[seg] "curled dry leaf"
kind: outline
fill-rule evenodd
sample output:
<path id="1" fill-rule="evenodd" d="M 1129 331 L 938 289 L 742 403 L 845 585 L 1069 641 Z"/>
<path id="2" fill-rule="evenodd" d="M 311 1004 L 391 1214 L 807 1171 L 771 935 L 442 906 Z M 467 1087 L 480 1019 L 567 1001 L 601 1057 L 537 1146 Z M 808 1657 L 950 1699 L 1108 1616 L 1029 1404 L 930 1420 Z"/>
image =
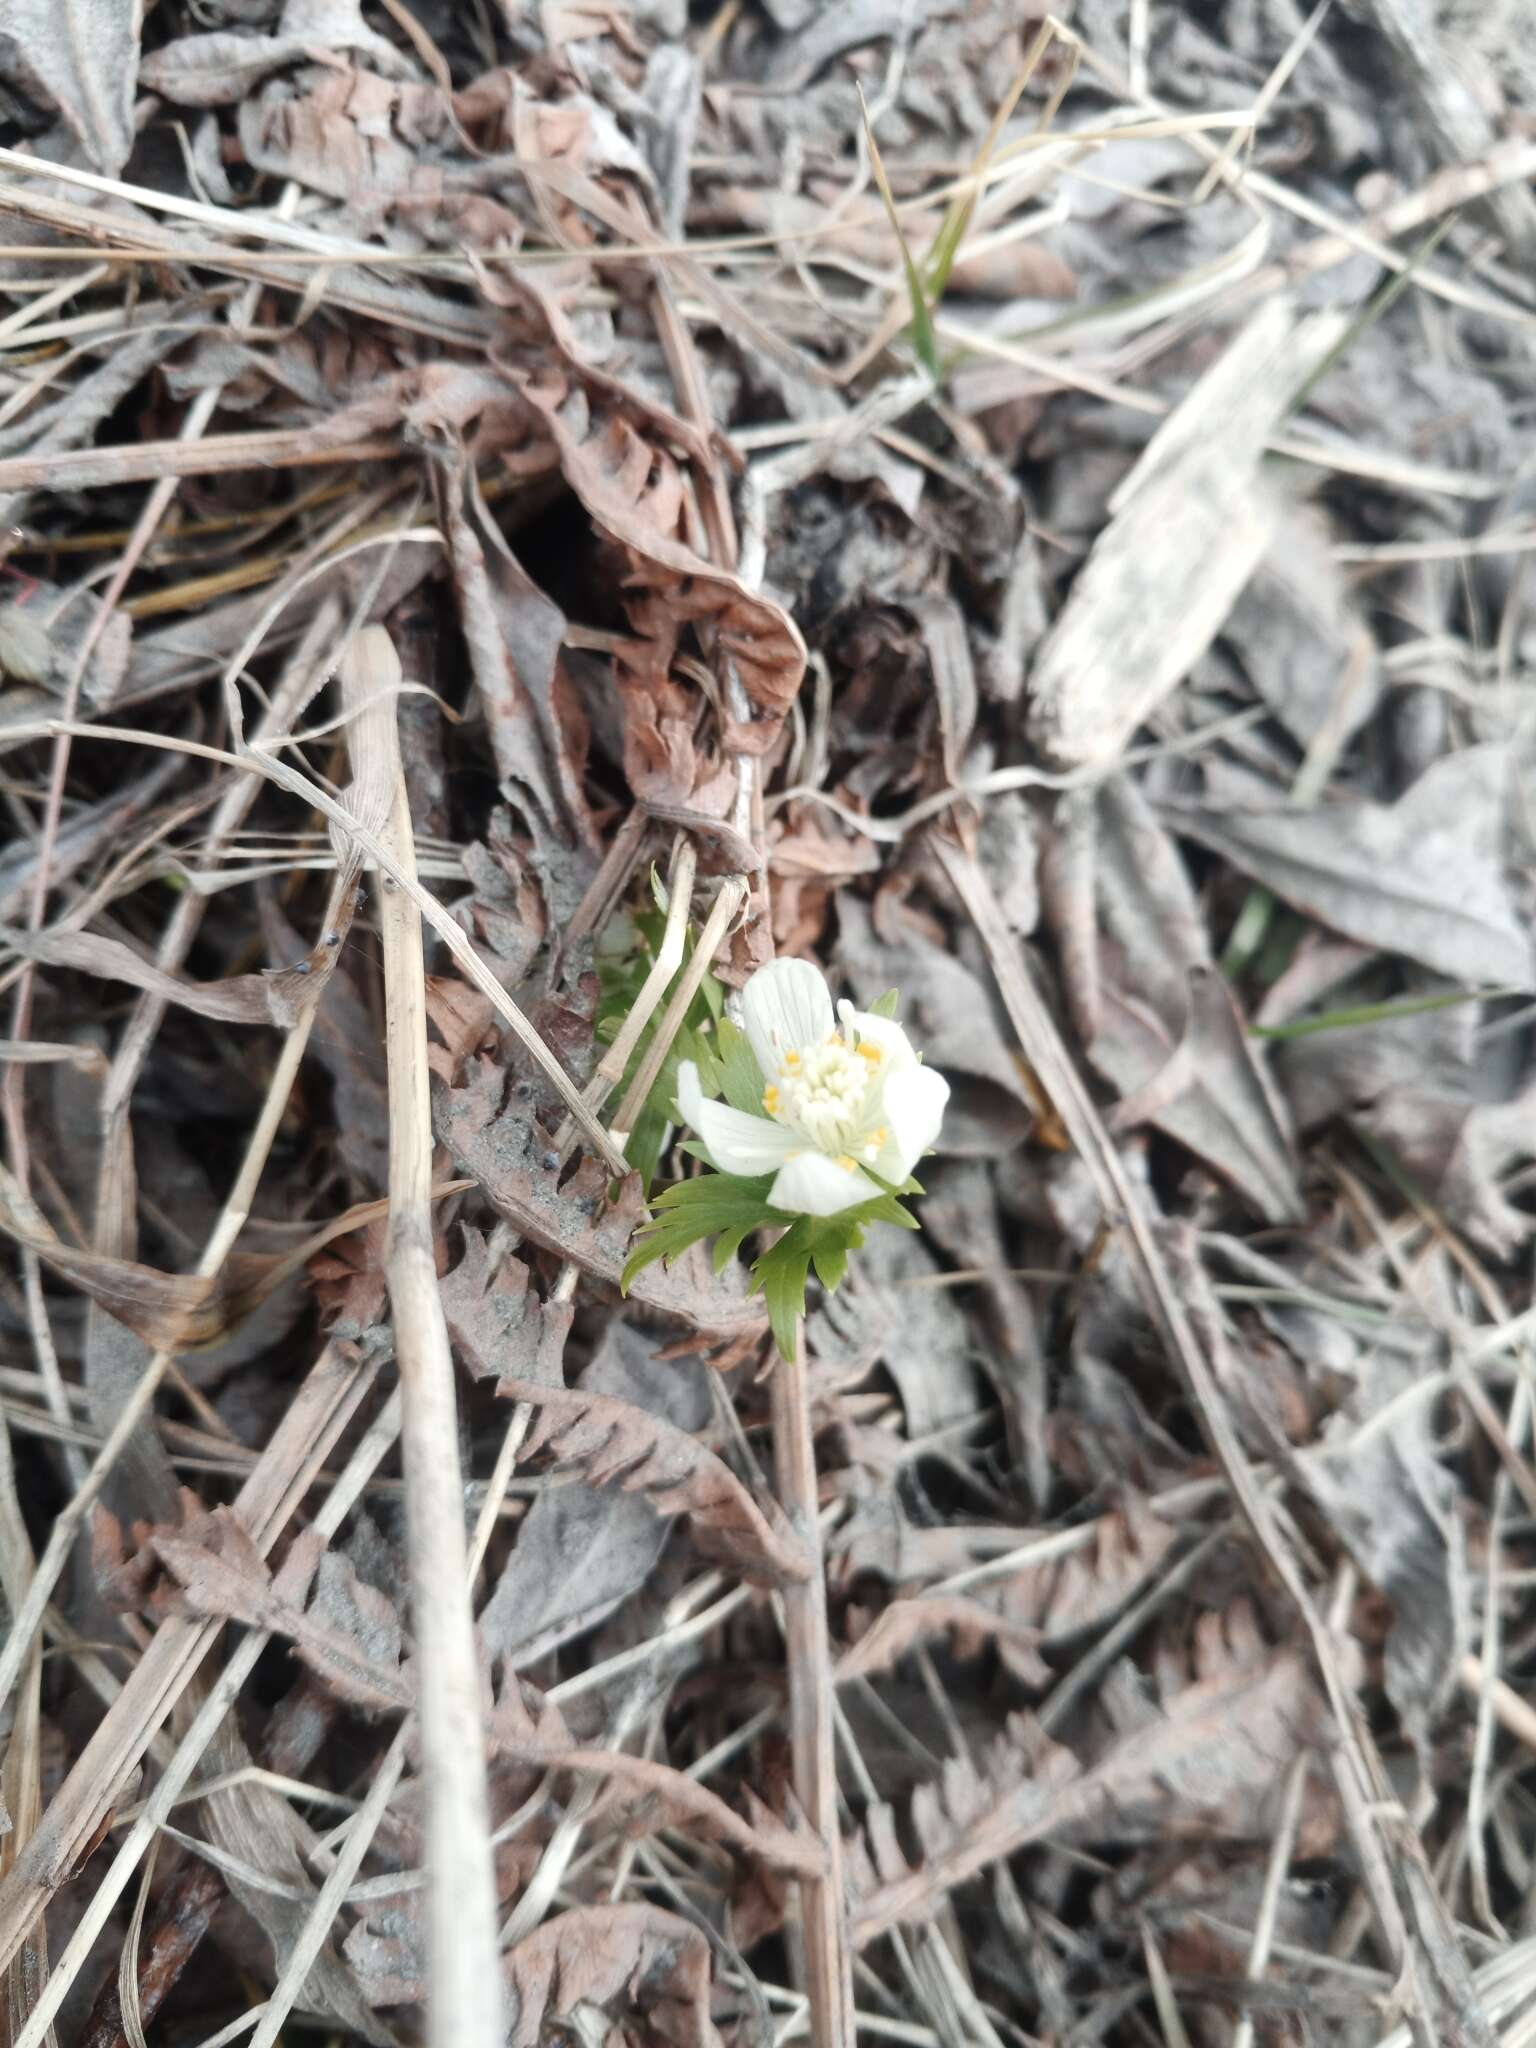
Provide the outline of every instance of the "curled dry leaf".
<path id="1" fill-rule="evenodd" d="M 94 641 L 79 685 L 84 700 L 97 708 L 110 703 L 122 683 L 129 659 L 132 630 L 128 615 L 114 606 L 104 626 L 98 626 L 99 599 L 93 593 L 66 589 L 42 579 L 29 578 L 12 588 L 0 589 L 0 677 L 36 684 L 60 697 L 65 696 L 88 635 Z"/>
<path id="2" fill-rule="evenodd" d="M 472 471 L 460 457 L 443 480 L 442 502 L 462 628 L 504 795 L 532 801 L 537 816 L 565 840 L 591 842 L 593 830 L 582 791 L 581 760 L 573 757 L 571 719 L 562 719 L 557 702 L 557 669 L 566 622 L 561 610 L 527 575 L 483 502 Z"/>
<path id="3" fill-rule="evenodd" d="M 567 1468 L 576 1468 L 591 1485 L 617 1484 L 625 1490 L 643 1493 L 660 1512 L 687 1514 L 702 1542 L 742 1567 L 777 1580 L 804 1581 L 810 1568 L 804 1551 L 775 1508 L 766 1514 L 722 1460 L 686 1432 L 628 1403 L 579 1389 L 559 1390 L 516 1379 L 502 1381 L 499 1391 L 510 1399 L 529 1402 L 539 1410 L 526 1453 L 548 1447 Z"/>
<path id="4" fill-rule="evenodd" d="M 807 657 L 799 630 L 784 609 L 728 572 L 705 561 L 682 538 L 685 496 L 681 474 L 672 459 L 618 415 L 599 416 L 586 394 L 552 371 L 521 380 L 521 391 L 542 418 L 559 451 L 564 476 L 594 521 L 616 543 L 623 566 L 628 612 L 641 639 L 633 657 L 621 657 L 644 687 L 665 681 L 685 625 L 713 627 L 721 654 L 733 663 L 758 717 L 746 729 L 729 728 L 729 743 L 751 753 L 770 747 L 803 679 Z"/>
<path id="5" fill-rule="evenodd" d="M 1046 1674 L 1039 1647 L 1063 1642 L 1106 1624 L 1138 1595 L 1162 1567 L 1178 1537 L 1177 1528 L 1152 1514 L 1142 1496 L 1134 1494 L 1123 1510 L 1100 1517 L 1091 1547 L 988 1580 L 964 1596 L 914 1593 L 890 1603 L 838 1662 L 838 1680 L 886 1669 L 913 1648 L 937 1636 L 949 1634 L 959 1655 L 974 1654 L 989 1643 L 996 1646 L 1006 1665 L 1023 1684 L 1043 1684 Z M 1020 1531 L 1019 1548 L 1027 1546 L 1028 1535 Z"/>

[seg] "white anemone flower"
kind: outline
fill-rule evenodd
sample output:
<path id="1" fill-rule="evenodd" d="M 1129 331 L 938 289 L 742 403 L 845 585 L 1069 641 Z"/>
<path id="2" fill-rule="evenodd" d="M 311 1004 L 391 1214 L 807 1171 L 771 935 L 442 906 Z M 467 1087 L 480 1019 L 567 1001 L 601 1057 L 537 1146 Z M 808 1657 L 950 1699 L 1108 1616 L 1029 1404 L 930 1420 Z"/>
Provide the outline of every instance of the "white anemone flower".
<path id="1" fill-rule="evenodd" d="M 846 1000 L 834 1007 L 826 981 L 810 963 L 792 959 L 768 963 L 750 978 L 741 997 L 743 1027 L 762 1076 L 761 1115 L 705 1099 L 694 1062 L 680 1063 L 677 1096 L 682 1117 L 702 1139 L 714 1164 L 726 1173 L 752 1177 L 775 1173 L 769 1203 L 785 1213 L 827 1217 L 878 1197 L 883 1189 L 862 1169 L 867 1165 L 883 1182 L 900 1187 L 939 1134 L 950 1088 L 942 1076 L 920 1062 L 903 1029 L 891 1019 L 855 1010 Z"/>

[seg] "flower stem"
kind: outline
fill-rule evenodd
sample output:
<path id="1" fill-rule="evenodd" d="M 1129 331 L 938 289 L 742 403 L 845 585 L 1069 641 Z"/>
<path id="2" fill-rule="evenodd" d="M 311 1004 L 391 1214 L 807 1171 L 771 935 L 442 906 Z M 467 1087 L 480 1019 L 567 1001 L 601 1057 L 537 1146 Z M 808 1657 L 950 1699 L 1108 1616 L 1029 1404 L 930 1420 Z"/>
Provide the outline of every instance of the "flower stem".
<path id="1" fill-rule="evenodd" d="M 793 1359 L 777 1361 L 771 1383 L 776 1480 L 783 1508 L 810 1555 L 813 1567 L 807 1580 L 785 1587 L 784 1602 L 794 1792 L 826 1851 L 826 1876 L 801 1882 L 801 1906 L 813 2048 L 854 2048 L 853 2000 L 833 1743 L 833 1700 L 815 1462 L 805 1368 L 804 1321 L 797 1319 Z"/>

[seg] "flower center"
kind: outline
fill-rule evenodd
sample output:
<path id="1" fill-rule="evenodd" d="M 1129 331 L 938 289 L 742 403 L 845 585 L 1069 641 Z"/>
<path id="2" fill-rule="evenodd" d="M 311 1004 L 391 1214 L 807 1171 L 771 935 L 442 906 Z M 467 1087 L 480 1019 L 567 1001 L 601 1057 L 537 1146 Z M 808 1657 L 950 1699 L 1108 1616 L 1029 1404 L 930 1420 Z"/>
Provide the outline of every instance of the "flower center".
<path id="1" fill-rule="evenodd" d="M 784 1053 L 777 1082 L 766 1087 L 762 1104 L 767 1115 L 800 1133 L 817 1149 L 837 1156 L 849 1151 L 862 1132 L 879 1093 L 880 1049 L 868 1044 L 851 1045 L 835 1033 L 817 1047 Z"/>

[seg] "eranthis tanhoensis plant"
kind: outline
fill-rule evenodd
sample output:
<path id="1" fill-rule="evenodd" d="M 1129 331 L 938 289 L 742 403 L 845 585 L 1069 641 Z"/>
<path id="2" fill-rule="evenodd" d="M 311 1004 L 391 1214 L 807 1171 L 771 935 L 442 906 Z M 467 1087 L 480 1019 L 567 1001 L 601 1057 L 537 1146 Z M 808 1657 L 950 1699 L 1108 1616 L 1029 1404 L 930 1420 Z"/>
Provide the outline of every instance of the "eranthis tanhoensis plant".
<path id="1" fill-rule="evenodd" d="M 912 1169 L 938 1138 L 949 1093 L 947 1082 L 923 1061 L 894 1017 L 894 991 L 867 1012 L 833 1000 L 822 973 L 806 962 L 784 959 L 757 970 L 741 994 L 741 1028 L 721 1016 L 709 1050 L 678 1065 L 675 1113 L 699 1140 L 686 1146 L 714 1171 L 677 1183 L 660 1194 L 626 1267 L 626 1279 L 656 1258 L 672 1258 L 692 1244 L 713 1237 L 715 1269 L 723 1270 L 751 1232 L 764 1227 L 781 1233 L 752 1266 L 752 1286 L 763 1288 L 779 1350 L 791 1356 L 811 1267 L 828 1290 L 837 1286 L 868 1222 L 917 1226 L 897 1197 L 922 1192 Z"/>

